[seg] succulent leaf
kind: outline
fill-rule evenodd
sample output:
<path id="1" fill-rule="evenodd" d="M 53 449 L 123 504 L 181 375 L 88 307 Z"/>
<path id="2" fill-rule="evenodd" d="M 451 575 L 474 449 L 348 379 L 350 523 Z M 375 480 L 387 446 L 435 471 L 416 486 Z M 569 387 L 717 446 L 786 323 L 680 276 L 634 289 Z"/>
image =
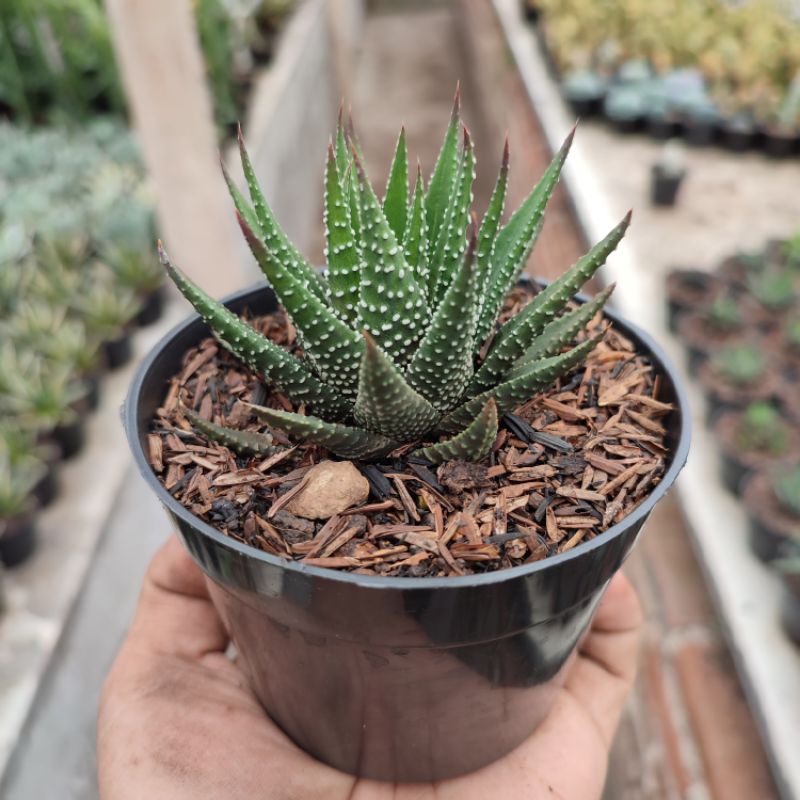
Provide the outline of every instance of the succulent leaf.
<path id="1" fill-rule="evenodd" d="M 566 272 L 536 295 L 534 299 L 500 329 L 484 362 L 476 374 L 469 391 L 479 391 L 496 382 L 505 372 L 526 350 L 549 322 L 555 318 L 569 301 L 603 264 L 622 238 L 630 222 L 629 213 L 608 235 L 583 256 Z"/>
<path id="2" fill-rule="evenodd" d="M 205 293 L 177 268 L 171 262 L 163 248 L 159 245 L 159 253 L 162 263 L 176 286 L 209 326 L 221 344 L 251 368 L 255 373 L 262 375 L 295 402 L 307 404 L 318 412 L 336 417 L 347 414 L 352 406 L 337 390 L 319 380 L 306 365 L 281 347 L 255 330 L 237 315 Z"/>
<path id="3" fill-rule="evenodd" d="M 338 170 L 333 146 L 329 145 L 326 173 L 324 207 L 324 222 L 326 233 L 326 254 L 328 266 L 328 282 L 330 289 L 330 303 L 340 314 L 344 320 L 353 325 L 358 325 L 358 305 L 360 274 L 360 259 L 353 230 L 351 224 L 349 203 L 343 191 L 341 179 Z"/>
<path id="4" fill-rule="evenodd" d="M 440 230 L 444 223 L 458 169 L 458 130 L 460 122 L 460 89 L 457 88 L 450 122 L 432 174 L 429 182 L 425 205 L 429 247 L 433 248 L 438 240 Z"/>
<path id="5" fill-rule="evenodd" d="M 489 333 L 497 318 L 506 295 L 516 282 L 537 239 L 543 220 L 545 209 L 558 180 L 574 136 L 574 128 L 556 155 L 535 188 L 496 236 L 491 269 L 477 328 L 477 341 L 482 342 Z"/>
<path id="6" fill-rule="evenodd" d="M 312 291 L 320 300 L 325 301 L 327 294 L 325 283 L 319 272 L 312 267 L 290 242 L 281 228 L 267 203 L 257 178 L 249 155 L 246 149 L 240 127 L 238 134 L 238 141 L 241 161 L 247 186 L 258 222 L 258 228 L 250 228 L 260 233 L 263 238 L 265 246 L 274 254 L 275 258 L 288 266 L 299 282 Z M 246 219 L 247 215 L 241 214 Z"/>
<path id="7" fill-rule="evenodd" d="M 427 255 L 428 247 L 424 181 L 422 175 L 420 165 L 417 166 L 417 175 L 403 245 L 406 262 L 414 271 L 416 281 L 423 289 L 427 289 L 429 278 Z"/>
<path id="8" fill-rule="evenodd" d="M 409 266 L 361 165 L 357 156 L 356 165 L 359 177 L 359 202 L 362 216 L 363 256 L 359 304 L 359 314 L 363 323 L 383 349 L 401 366 L 409 361 L 425 326 L 428 310 L 423 291 L 415 279 L 414 272 Z"/>
<path id="9" fill-rule="evenodd" d="M 408 211 L 408 155 L 406 142 L 405 129 L 402 127 L 397 143 L 395 153 L 388 180 L 383 205 L 384 214 L 398 241 L 402 243 L 405 233 Z"/>
<path id="10" fill-rule="evenodd" d="M 363 344 L 361 337 L 336 316 L 334 312 L 288 272 L 247 225 L 243 218 L 239 217 L 240 226 L 258 263 L 295 326 L 305 353 L 323 380 L 341 391 L 345 395 L 354 395 Z"/>
<path id="11" fill-rule="evenodd" d="M 378 434 L 336 423 L 331 423 L 315 417 L 255 405 L 247 404 L 256 415 L 270 425 L 283 431 L 291 437 L 325 447 L 338 456 L 351 459 L 367 459 L 377 457 L 386 453 L 397 447 L 398 443 Z"/>
<path id="12" fill-rule="evenodd" d="M 477 269 L 476 280 L 479 286 L 485 286 L 491 271 L 497 233 L 499 229 L 507 192 L 509 161 L 509 144 L 506 138 L 499 174 L 479 231 L 477 245 Z"/>
<path id="13" fill-rule="evenodd" d="M 429 260 L 429 297 L 433 306 L 437 305 L 452 281 L 462 262 L 466 244 L 466 232 L 472 200 L 472 186 L 475 176 L 475 163 L 474 150 L 468 130 L 463 128 L 464 139 L 463 150 L 459 160 L 455 182 L 445 218 L 440 230 Z"/>
<path id="14" fill-rule="evenodd" d="M 510 372 L 506 376 L 506 380 L 519 376 L 530 369 L 536 361 L 556 354 L 572 341 L 579 331 L 583 329 L 603 307 L 616 287 L 611 285 L 572 311 L 548 323 L 544 329 L 516 362 Z"/>
<path id="15" fill-rule="evenodd" d="M 412 388 L 386 354 L 381 351 L 370 334 L 365 332 L 365 351 L 361 364 L 358 393 L 353 411 L 353 415 L 357 423 L 366 429 L 393 438 L 418 438 L 431 429 L 441 415 L 428 401 Z"/>
<path id="16" fill-rule="evenodd" d="M 581 362 L 602 338 L 603 334 L 598 335 L 581 343 L 567 352 L 539 360 L 523 373 L 483 393 L 463 404 L 446 417 L 440 424 L 441 429 L 447 431 L 457 430 L 468 423 L 489 398 L 495 397 L 498 407 L 498 412 L 501 416 L 522 402 L 548 387 L 551 383 Z"/>
<path id="17" fill-rule="evenodd" d="M 224 426 L 205 420 L 190 408 L 182 407 L 182 412 L 192 426 L 209 439 L 217 442 L 241 455 L 268 456 L 281 449 L 273 444 L 273 439 L 271 435 L 257 432 L 239 430 Z"/>
<path id="18" fill-rule="evenodd" d="M 442 463 L 449 460 L 478 461 L 488 454 L 497 436 L 498 430 L 498 408 L 494 399 L 489 399 L 473 421 L 462 431 L 450 439 L 415 451 L 414 455 L 423 457 L 435 463 Z"/>
<path id="19" fill-rule="evenodd" d="M 476 242 L 473 230 L 469 247 L 459 270 L 434 314 L 430 324 L 407 370 L 407 376 L 410 384 L 440 410 L 445 411 L 453 407 L 461 397 L 473 374 L 472 345 L 477 314 L 477 287 L 474 278 L 474 267 Z"/>

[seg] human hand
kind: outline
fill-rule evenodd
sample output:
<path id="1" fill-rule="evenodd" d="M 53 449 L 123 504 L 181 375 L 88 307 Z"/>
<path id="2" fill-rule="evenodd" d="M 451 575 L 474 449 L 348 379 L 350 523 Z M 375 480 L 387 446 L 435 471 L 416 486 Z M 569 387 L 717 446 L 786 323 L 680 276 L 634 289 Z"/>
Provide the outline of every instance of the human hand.
<path id="1" fill-rule="evenodd" d="M 263 711 L 239 667 L 225 656 L 228 636 L 210 600 L 203 576 L 174 536 L 154 558 L 146 576 L 135 619 L 103 689 L 98 722 L 98 774 L 102 800 L 383 800 L 457 800 L 483 800 L 487 797 L 580 800 L 599 798 L 604 784 L 609 750 L 625 699 L 635 677 L 641 613 L 634 589 L 621 573 L 613 579 L 549 716 L 526 741 L 505 757 L 469 775 L 433 784 L 396 785 L 357 779 L 318 762 L 294 745 Z"/>

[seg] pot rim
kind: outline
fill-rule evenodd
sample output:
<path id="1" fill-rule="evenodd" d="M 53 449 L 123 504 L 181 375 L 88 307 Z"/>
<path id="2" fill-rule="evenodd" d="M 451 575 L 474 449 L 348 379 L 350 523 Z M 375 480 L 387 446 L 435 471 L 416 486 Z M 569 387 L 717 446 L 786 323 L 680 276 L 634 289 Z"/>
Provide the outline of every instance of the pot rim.
<path id="1" fill-rule="evenodd" d="M 200 320 L 200 315 L 194 312 L 164 335 L 154 346 L 138 366 L 121 409 L 122 423 L 138 470 L 166 510 L 217 543 L 246 557 L 262 561 L 272 566 L 303 575 L 349 584 L 378 589 L 460 589 L 483 585 L 503 583 L 571 561 L 605 545 L 633 524 L 644 521 L 656 504 L 670 489 L 687 460 L 691 436 L 691 415 L 687 392 L 668 356 L 651 335 L 606 307 L 602 313 L 617 327 L 633 337 L 637 345 L 647 351 L 657 367 L 669 376 L 674 389 L 680 428 L 669 465 L 660 482 L 631 513 L 596 537 L 567 551 L 532 563 L 486 573 L 447 577 L 428 577 L 372 576 L 306 565 L 298 561 L 281 558 L 235 540 L 193 514 L 171 495 L 159 481 L 149 462 L 138 429 L 138 401 L 151 368 L 164 350 L 185 330 Z M 227 305 L 255 292 L 269 288 L 265 283 L 259 283 L 225 296 L 221 302 Z M 531 280 L 542 286 L 546 281 L 524 276 L 523 280 Z M 585 303 L 586 296 L 578 293 L 574 299 Z"/>

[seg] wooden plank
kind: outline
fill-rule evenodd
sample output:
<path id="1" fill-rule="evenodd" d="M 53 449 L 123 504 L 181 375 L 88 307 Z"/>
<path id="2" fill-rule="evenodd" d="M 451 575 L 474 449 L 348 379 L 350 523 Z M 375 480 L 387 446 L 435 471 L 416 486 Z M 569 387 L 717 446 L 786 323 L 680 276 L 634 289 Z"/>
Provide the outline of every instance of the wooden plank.
<path id="1" fill-rule="evenodd" d="M 154 184 L 160 225 L 165 244 L 176 264 L 215 297 L 242 287 L 240 252 L 234 218 L 219 167 L 219 156 L 211 103 L 190 0 L 105 0 L 111 24 L 116 53 L 145 160 Z"/>

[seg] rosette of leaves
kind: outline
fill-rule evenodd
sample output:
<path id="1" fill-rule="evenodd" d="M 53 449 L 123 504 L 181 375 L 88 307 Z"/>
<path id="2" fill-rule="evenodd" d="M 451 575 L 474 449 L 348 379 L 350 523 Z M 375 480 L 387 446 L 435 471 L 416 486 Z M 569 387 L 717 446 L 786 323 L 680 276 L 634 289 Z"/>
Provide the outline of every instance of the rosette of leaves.
<path id="1" fill-rule="evenodd" d="M 786 471 L 776 472 L 773 477 L 773 491 L 780 505 L 790 514 L 800 519 L 800 464 Z"/>
<path id="2" fill-rule="evenodd" d="M 781 456 L 788 450 L 790 431 L 788 426 L 774 406 L 766 402 L 757 402 L 751 404 L 746 408 L 736 431 L 736 443 L 743 451 L 767 453 L 773 456 Z"/>
<path id="3" fill-rule="evenodd" d="M 630 214 L 567 272 L 537 294 L 518 314 L 497 326 L 506 296 L 516 285 L 541 229 L 545 208 L 557 182 L 572 141 L 572 132 L 534 189 L 504 225 L 501 221 L 508 182 L 507 145 L 493 193 L 480 225 L 470 214 L 476 161 L 469 133 L 459 122 L 458 98 L 433 172 L 426 186 L 418 167 L 413 190 L 409 192 L 409 164 L 404 131 L 400 133 L 383 201 L 379 200 L 368 179 L 357 140 L 341 123 L 328 152 L 325 176 L 326 273 L 317 272 L 285 236 L 265 200 L 240 134 L 240 150 L 250 201 L 228 180 L 239 223 L 257 262 L 295 327 L 302 354 L 287 352 L 195 286 L 160 250 L 168 274 L 226 348 L 291 400 L 299 412 L 251 405 L 257 417 L 297 441 L 316 444 L 343 458 L 370 460 L 405 446 L 430 461 L 479 460 L 488 453 L 497 435 L 499 418 L 579 365 L 603 334 L 572 342 L 606 303 L 613 286 L 577 308 L 568 306 L 573 296 L 600 267 L 624 235 Z"/>

